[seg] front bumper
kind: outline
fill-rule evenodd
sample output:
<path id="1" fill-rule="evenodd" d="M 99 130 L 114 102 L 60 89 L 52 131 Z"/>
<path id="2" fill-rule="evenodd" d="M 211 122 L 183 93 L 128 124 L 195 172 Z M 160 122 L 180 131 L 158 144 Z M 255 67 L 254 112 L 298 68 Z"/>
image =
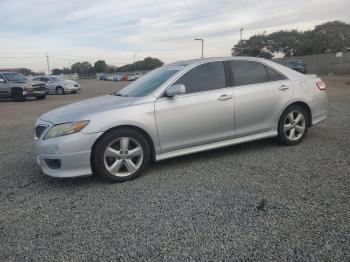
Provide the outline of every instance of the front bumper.
<path id="1" fill-rule="evenodd" d="M 23 95 L 27 97 L 37 97 L 47 95 L 49 91 L 46 87 L 45 89 L 41 90 L 37 90 L 33 89 L 34 90 L 27 90 L 23 91 Z"/>
<path id="2" fill-rule="evenodd" d="M 81 91 L 81 87 L 80 85 L 78 86 L 70 86 L 64 87 L 64 91 L 67 93 L 77 93 Z"/>
<path id="3" fill-rule="evenodd" d="M 44 174 L 54 177 L 75 177 L 88 175 L 92 174 L 90 162 L 91 149 L 94 143 L 102 133 L 98 133 L 86 134 L 81 132 L 74 134 L 43 140 L 42 137 L 49 128 L 49 126 L 40 138 L 35 138 L 35 142 L 36 160 Z M 50 165 L 51 161 L 59 161 L 59 167 Z"/>

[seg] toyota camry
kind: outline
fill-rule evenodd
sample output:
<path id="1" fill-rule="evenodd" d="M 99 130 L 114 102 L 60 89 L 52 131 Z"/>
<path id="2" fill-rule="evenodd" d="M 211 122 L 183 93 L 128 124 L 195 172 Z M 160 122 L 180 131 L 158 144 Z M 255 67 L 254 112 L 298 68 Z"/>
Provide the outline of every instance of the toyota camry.
<path id="1" fill-rule="evenodd" d="M 183 61 L 167 65 L 150 72 L 118 92 L 64 106 L 44 114 L 37 120 L 35 130 L 35 141 L 38 163 L 45 174 L 55 177 L 74 177 L 95 174 L 111 180 L 123 181 L 135 178 L 146 169 L 150 161 L 158 161 L 169 158 L 271 137 L 277 137 L 281 143 L 287 146 L 297 145 L 304 139 L 309 128 L 327 118 L 327 100 L 325 83 L 315 75 L 305 75 L 271 61 L 258 58 L 240 57 L 228 57 Z"/>

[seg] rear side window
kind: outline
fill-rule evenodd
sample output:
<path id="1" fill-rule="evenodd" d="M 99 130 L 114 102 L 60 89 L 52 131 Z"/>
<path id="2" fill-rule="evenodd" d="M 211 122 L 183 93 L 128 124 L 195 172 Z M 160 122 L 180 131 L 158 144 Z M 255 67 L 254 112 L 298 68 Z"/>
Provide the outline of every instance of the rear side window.
<path id="1" fill-rule="evenodd" d="M 286 78 L 286 77 L 272 69 L 266 66 L 266 68 L 269 78 L 270 81 L 276 81 L 285 80 Z"/>
<path id="2" fill-rule="evenodd" d="M 181 84 L 185 85 L 186 89 L 186 93 L 192 93 L 218 89 L 226 87 L 225 73 L 224 66 L 223 62 L 211 62 L 209 63 L 203 64 L 196 67 L 188 72 L 178 80 L 177 80 L 175 84 Z"/>
<path id="3" fill-rule="evenodd" d="M 256 62 L 248 61 L 231 61 L 231 67 L 233 72 L 234 78 L 234 82 L 236 86 L 243 85 L 256 84 L 258 83 L 269 82 L 266 70 L 264 65 Z"/>

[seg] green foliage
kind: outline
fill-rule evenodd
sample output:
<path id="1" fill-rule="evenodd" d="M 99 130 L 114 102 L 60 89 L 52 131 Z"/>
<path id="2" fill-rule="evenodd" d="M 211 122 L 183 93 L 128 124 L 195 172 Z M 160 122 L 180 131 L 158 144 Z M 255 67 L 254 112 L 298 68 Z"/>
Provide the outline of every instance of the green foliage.
<path id="1" fill-rule="evenodd" d="M 118 72 L 126 72 L 135 71 L 152 70 L 161 66 L 164 64 L 161 60 L 160 60 L 156 58 L 148 57 L 141 61 L 138 61 L 132 64 L 128 64 L 118 68 L 117 69 Z"/>
<path id="2" fill-rule="evenodd" d="M 232 51 L 232 55 L 236 55 L 257 57 L 261 57 L 269 59 L 272 58 L 272 54 L 267 50 L 268 42 L 268 40 L 264 34 L 259 34 L 261 35 L 255 35 L 250 38 L 247 40 L 239 41 L 239 43 L 233 47 Z"/>
<path id="3" fill-rule="evenodd" d="M 94 72 L 97 73 L 106 73 L 108 68 L 107 69 L 107 65 L 105 61 L 103 60 L 99 60 L 95 62 L 94 65 Z"/>
<path id="4" fill-rule="evenodd" d="M 350 25 L 339 21 L 332 21 L 334 22 L 329 22 L 316 26 L 315 29 L 303 32 L 295 30 L 287 31 L 283 30 L 266 35 L 255 35 L 249 38 L 248 40 L 240 41 L 232 48 L 232 55 L 237 55 L 272 58 L 274 52 L 279 52 L 283 53 L 285 57 L 298 56 L 316 54 L 331 53 L 343 51 L 350 47 Z"/>
<path id="5" fill-rule="evenodd" d="M 52 75 L 59 75 L 63 74 L 63 70 L 61 69 L 56 68 L 52 70 Z"/>
<path id="6" fill-rule="evenodd" d="M 71 68 L 71 72 L 73 73 L 77 73 L 80 76 L 89 76 L 94 75 L 94 69 L 90 63 L 86 61 L 84 62 L 78 62 L 73 64 Z"/>

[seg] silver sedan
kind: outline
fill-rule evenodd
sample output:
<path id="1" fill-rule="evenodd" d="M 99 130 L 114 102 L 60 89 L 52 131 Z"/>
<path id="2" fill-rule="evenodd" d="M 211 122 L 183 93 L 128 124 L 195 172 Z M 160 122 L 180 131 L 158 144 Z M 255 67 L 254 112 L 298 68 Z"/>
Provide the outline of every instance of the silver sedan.
<path id="1" fill-rule="evenodd" d="M 152 160 L 158 161 L 169 158 L 276 136 L 282 144 L 289 146 L 298 145 L 304 138 L 309 128 L 327 118 L 327 99 L 324 82 L 316 76 L 302 74 L 271 61 L 257 58 L 237 57 L 222 58 L 185 61 L 166 65 L 147 74 L 118 92 L 65 106 L 42 115 L 36 122 L 35 142 L 37 151 L 37 161 L 45 175 L 57 177 L 72 177 L 88 175 L 94 173 L 109 179 L 119 181 L 129 180 L 141 174 Z"/>
<path id="2" fill-rule="evenodd" d="M 81 87 L 80 84 L 75 81 L 71 80 L 66 80 L 61 78 L 57 76 L 38 76 L 32 79 L 34 80 L 41 81 L 45 82 L 50 94 L 55 94 L 62 95 L 67 94 L 76 93 L 81 91 Z"/>

